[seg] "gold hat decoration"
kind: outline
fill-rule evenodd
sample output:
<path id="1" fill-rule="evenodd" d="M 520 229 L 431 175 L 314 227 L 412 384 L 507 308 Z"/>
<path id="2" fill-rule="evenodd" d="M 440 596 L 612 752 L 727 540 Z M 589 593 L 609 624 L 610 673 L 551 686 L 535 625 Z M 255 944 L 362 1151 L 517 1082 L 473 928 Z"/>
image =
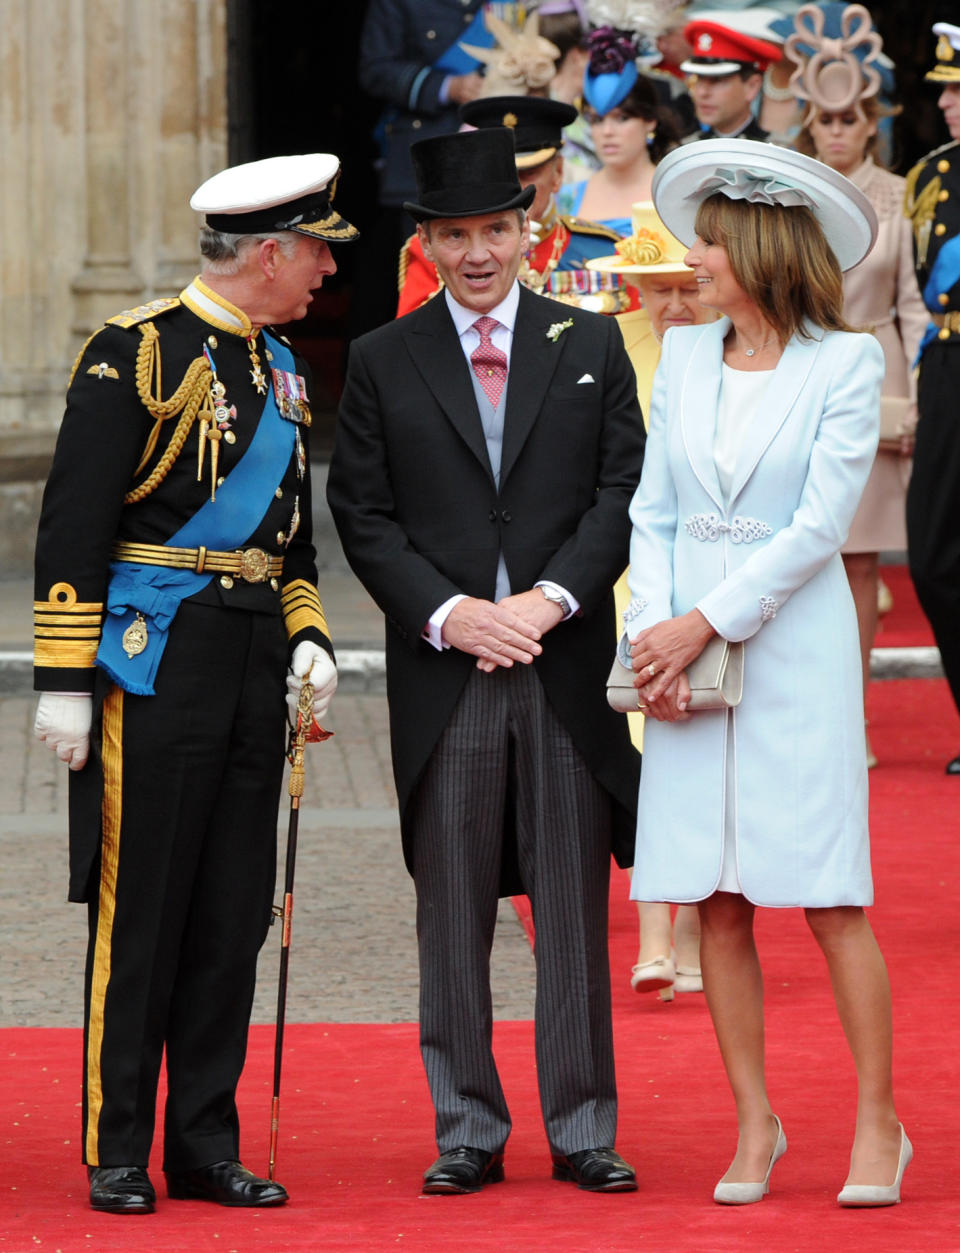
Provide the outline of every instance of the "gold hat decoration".
<path id="1" fill-rule="evenodd" d="M 674 274 L 692 274 L 683 261 L 688 249 L 669 232 L 658 215 L 651 201 L 636 202 L 632 207 L 631 220 L 632 234 L 617 242 L 615 254 L 589 260 L 586 264 L 588 269 L 600 272 L 614 272 L 633 275 Z"/>

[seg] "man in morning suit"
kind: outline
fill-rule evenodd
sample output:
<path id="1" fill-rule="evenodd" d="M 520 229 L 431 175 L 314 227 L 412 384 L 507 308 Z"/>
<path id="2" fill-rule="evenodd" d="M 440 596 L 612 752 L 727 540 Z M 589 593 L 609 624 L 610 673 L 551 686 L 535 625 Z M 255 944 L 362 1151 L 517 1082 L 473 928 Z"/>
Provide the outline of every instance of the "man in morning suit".
<path id="1" fill-rule="evenodd" d="M 322 718 L 337 683 L 333 650 L 320 602 L 311 532 L 309 369 L 271 325 L 302 318 L 323 277 L 336 271 L 328 242 L 357 236 L 330 204 L 340 161 L 329 153 L 272 158 L 220 171 L 196 190 L 190 206 L 207 214 L 200 242 L 205 267 L 178 297 L 162 298 L 110 318 L 78 356 L 42 508 L 36 552 L 35 685 L 41 691 L 35 731 L 70 767 L 70 899 L 88 903 L 82 1147 L 93 1209 L 120 1214 L 150 1213 L 157 1198 L 147 1171 L 162 1054 L 167 1072 L 163 1165 L 169 1197 L 254 1207 L 282 1205 L 287 1191 L 241 1166 L 235 1091 L 244 1062 L 257 959 L 271 918 L 288 699 L 295 702 L 306 674 L 315 688 L 314 715 Z"/>
<path id="2" fill-rule="evenodd" d="M 956 708 L 960 713 L 960 423 L 956 406 L 960 381 L 960 26 L 939 22 L 932 27 L 938 37 L 935 66 L 924 76 L 939 88 L 938 102 L 952 141 L 926 155 L 907 176 L 906 211 L 913 223 L 917 279 L 933 321 L 919 348 L 918 421 L 913 467 L 907 501 L 908 552 L 911 575 L 922 607 L 931 623 Z M 960 778 L 960 753 L 946 764 L 946 774 Z"/>
<path id="3" fill-rule="evenodd" d="M 386 614 L 388 699 L 405 856 L 417 889 L 421 1048 L 435 1109 L 439 1157 L 423 1176 L 426 1193 L 473 1192 L 503 1178 L 503 1154 L 511 1123 L 493 1058 L 489 961 L 499 893 L 528 892 L 537 932 L 536 1066 L 554 1177 L 596 1191 L 635 1189 L 635 1173 L 615 1151 L 616 1109 L 606 931 L 610 852 L 629 864 L 639 764 L 624 722 L 606 706 L 604 684 L 615 629 L 611 586 L 628 558 L 627 506 L 640 475 L 644 436 L 634 377 L 614 320 L 556 303 L 519 286 L 516 276 L 528 241 L 525 214 L 535 190 L 519 186 L 511 130 L 487 127 L 413 145 L 419 200 L 407 205 L 446 288 L 420 309 L 353 342 L 328 483 L 328 499 L 350 564 Z"/>

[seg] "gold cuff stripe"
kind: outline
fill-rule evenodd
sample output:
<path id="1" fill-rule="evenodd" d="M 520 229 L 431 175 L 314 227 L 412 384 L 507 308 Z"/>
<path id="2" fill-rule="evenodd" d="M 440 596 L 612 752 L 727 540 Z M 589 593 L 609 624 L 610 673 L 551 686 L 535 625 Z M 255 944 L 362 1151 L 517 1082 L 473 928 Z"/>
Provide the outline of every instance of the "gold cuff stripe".
<path id="1" fill-rule="evenodd" d="M 48 640 L 36 638 L 34 644 L 34 666 L 42 668 L 59 668 L 80 669 L 93 668 L 100 639 L 99 631 L 95 637 L 70 640 Z"/>
<path id="2" fill-rule="evenodd" d="M 49 612 L 43 609 L 36 609 L 34 615 L 35 627 L 50 630 L 61 629 L 65 631 L 71 629 L 80 629 L 86 626 L 98 626 L 103 618 L 100 612 L 85 614 L 65 614 Z"/>
<path id="3" fill-rule="evenodd" d="M 122 787 L 123 690 L 114 685 L 105 699 L 103 710 L 102 763 L 104 780 L 100 880 L 97 929 L 93 960 L 89 1014 L 86 1071 L 87 1098 L 86 1159 L 89 1165 L 99 1165 L 99 1121 L 103 1103 L 101 1064 L 104 1029 L 105 1000 L 111 973 L 112 935 L 115 913 L 121 825 Z"/>
<path id="4" fill-rule="evenodd" d="M 310 627 L 316 627 L 329 639 L 331 635 L 316 587 L 304 580 L 296 580 L 283 589 L 281 600 L 287 634 L 290 639 L 300 631 Z"/>

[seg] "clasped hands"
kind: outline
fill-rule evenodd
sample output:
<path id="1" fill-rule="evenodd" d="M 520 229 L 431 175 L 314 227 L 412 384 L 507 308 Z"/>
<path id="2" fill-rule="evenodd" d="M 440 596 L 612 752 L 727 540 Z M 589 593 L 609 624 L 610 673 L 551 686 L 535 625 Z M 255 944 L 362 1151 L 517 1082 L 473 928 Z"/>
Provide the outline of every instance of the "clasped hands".
<path id="1" fill-rule="evenodd" d="M 688 613 L 659 623 L 641 632 L 630 644 L 632 667 L 637 676 L 634 683 L 638 693 L 638 709 L 658 721 L 685 721 L 691 716 L 686 710 L 690 697 L 690 689 L 685 672 L 686 668 L 700 653 L 716 632 L 700 611 L 695 609 Z"/>
<path id="2" fill-rule="evenodd" d="M 489 674 L 500 666 L 510 668 L 517 662 L 528 665 L 543 651 L 539 639 L 563 619 L 563 611 L 559 604 L 547 600 L 538 587 L 508 596 L 497 602 L 468 597 L 454 605 L 443 624 L 442 638 L 453 647 L 477 657 L 476 668 Z"/>

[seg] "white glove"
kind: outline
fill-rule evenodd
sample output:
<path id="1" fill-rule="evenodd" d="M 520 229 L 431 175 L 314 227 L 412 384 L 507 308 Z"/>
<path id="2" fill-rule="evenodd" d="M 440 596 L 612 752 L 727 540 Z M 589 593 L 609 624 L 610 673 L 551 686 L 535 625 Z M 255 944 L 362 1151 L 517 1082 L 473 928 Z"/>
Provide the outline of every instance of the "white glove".
<path id="1" fill-rule="evenodd" d="M 336 667 L 329 654 L 315 642 L 305 641 L 297 645 L 294 651 L 287 681 L 288 694 L 286 698 L 292 723 L 295 726 L 301 682 L 309 670 L 308 680 L 314 686 L 313 716 L 318 722 L 325 716 L 337 687 L 338 679 Z"/>
<path id="2" fill-rule="evenodd" d="M 89 751 L 89 736 L 92 719 L 93 702 L 91 695 L 45 692 L 39 698 L 34 727 L 34 735 L 55 752 L 74 771 L 80 771 L 87 762 Z"/>

